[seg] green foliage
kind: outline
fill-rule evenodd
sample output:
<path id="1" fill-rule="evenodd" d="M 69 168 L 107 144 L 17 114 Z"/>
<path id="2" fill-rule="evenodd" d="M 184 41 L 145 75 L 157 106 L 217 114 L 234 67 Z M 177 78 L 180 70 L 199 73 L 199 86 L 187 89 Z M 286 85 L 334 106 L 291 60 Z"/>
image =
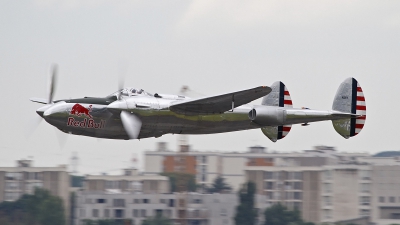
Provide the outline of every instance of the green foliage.
<path id="1" fill-rule="evenodd" d="M 186 173 L 172 172 L 168 172 L 170 173 L 161 173 L 161 175 L 169 177 L 170 183 L 170 188 L 171 192 L 187 191 L 191 192 L 195 192 L 197 188 L 197 185 L 195 179 L 195 175 Z"/>
<path id="2" fill-rule="evenodd" d="M 236 214 L 234 218 L 235 222 L 236 225 L 255 225 L 256 220 L 257 216 L 257 213 L 254 207 L 254 201 L 256 190 L 255 184 L 253 182 L 249 182 L 238 192 L 240 203 L 236 208 Z"/>
<path id="3" fill-rule="evenodd" d="M 142 225 L 173 225 L 172 221 L 169 219 L 164 217 L 156 216 L 158 217 L 153 217 L 147 218 L 147 219 L 142 221 Z"/>
<path id="4" fill-rule="evenodd" d="M 65 219 L 64 211 L 62 199 L 58 197 L 50 195 L 49 191 L 42 189 L 36 189 L 34 195 L 24 195 L 18 200 L 14 202 L 6 202 L 0 203 L 0 218 L 1 224 L 16 224 L 51 225 L 56 224 L 61 225 L 65 225 L 66 222 Z"/>
<path id="5" fill-rule="evenodd" d="M 220 176 L 218 176 L 214 181 L 211 187 L 206 190 L 210 193 L 217 193 L 228 192 L 232 190 L 232 188 L 226 183 L 224 178 Z"/>
<path id="6" fill-rule="evenodd" d="M 83 184 L 84 176 L 79 176 L 71 175 L 70 178 L 71 183 L 71 187 L 83 187 Z"/>
<path id="7" fill-rule="evenodd" d="M 297 210 L 291 211 L 293 210 L 289 210 L 284 206 L 279 203 L 278 203 L 266 209 L 264 213 L 265 218 L 265 222 L 264 225 L 289 225 L 287 224 L 294 225 L 314 225 L 314 223 L 308 222 L 304 222 L 301 217 L 300 213 L 301 212 Z"/>
<path id="8" fill-rule="evenodd" d="M 120 219 L 116 220 L 112 219 L 104 219 L 96 220 L 84 219 L 86 220 L 82 220 L 83 224 L 84 225 L 120 225 L 131 224 L 131 220 L 129 219 Z"/>

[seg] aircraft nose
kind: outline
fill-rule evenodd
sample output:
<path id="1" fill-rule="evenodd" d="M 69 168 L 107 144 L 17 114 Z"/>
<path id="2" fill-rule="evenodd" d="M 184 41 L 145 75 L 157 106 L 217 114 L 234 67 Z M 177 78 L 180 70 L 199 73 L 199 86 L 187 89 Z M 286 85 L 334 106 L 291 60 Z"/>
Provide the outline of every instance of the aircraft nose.
<path id="1" fill-rule="evenodd" d="M 46 105 L 36 110 L 36 112 L 39 116 L 44 117 L 44 112 L 52 106 L 53 105 Z"/>
<path id="2" fill-rule="evenodd" d="M 38 112 L 39 115 L 40 115 L 39 113 L 42 113 L 42 117 L 45 118 L 46 118 L 59 115 L 62 116 L 63 116 L 67 113 L 66 108 L 65 102 L 59 102 L 53 105 L 49 105 L 51 106 L 49 107 L 42 112 L 43 111 Z"/>

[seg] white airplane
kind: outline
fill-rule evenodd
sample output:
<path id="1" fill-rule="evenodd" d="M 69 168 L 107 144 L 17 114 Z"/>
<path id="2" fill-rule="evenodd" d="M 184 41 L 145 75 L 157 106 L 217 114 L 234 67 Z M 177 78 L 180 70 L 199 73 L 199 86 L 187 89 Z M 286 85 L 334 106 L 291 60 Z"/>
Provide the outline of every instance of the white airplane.
<path id="1" fill-rule="evenodd" d="M 263 86 L 214 96 L 191 99 L 181 95 L 151 94 L 139 88 L 123 88 L 112 94 L 105 97 L 88 97 L 53 101 L 55 70 L 53 70 L 49 95 L 47 99 L 31 98 L 31 101 L 47 104 L 35 111 L 50 124 L 62 131 L 71 134 L 110 139 L 139 139 L 151 137 L 159 137 L 165 134 L 210 134 L 252 129 L 260 129 L 268 138 L 274 142 L 287 136 L 293 124 L 307 125 L 312 122 L 331 120 L 336 131 L 346 139 L 357 135 L 363 127 L 366 119 L 366 108 L 365 99 L 361 87 L 355 78 L 348 78 L 340 85 L 333 102 L 332 110 L 314 110 L 306 108 L 293 108 L 289 92 L 284 84 L 280 81 L 273 83 L 271 87 Z M 248 103 L 263 96 L 261 105 L 248 105 Z"/>

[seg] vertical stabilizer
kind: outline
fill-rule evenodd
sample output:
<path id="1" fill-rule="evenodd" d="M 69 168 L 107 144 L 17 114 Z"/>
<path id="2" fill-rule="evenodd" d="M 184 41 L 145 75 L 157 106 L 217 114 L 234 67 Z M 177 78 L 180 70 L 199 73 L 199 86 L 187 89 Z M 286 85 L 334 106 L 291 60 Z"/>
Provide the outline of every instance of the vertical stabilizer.
<path id="1" fill-rule="evenodd" d="M 352 118 L 348 119 L 333 120 L 332 122 L 335 129 L 340 135 L 347 139 L 356 135 L 361 131 L 364 126 L 366 119 L 366 107 L 365 98 L 361 87 L 356 79 L 352 78 L 348 78 L 342 82 L 337 91 L 333 104 L 332 108 L 333 110 L 345 113 L 349 113 L 357 115 Z"/>
<path id="2" fill-rule="evenodd" d="M 285 84 L 280 81 L 278 81 L 273 83 L 270 87 L 272 90 L 267 96 L 263 97 L 262 101 L 262 105 L 271 106 L 291 108 L 293 108 L 292 102 L 289 91 L 288 90 L 285 85 Z M 291 125 L 282 125 L 284 126 L 265 127 L 261 128 L 262 132 L 272 141 L 274 142 L 287 136 L 291 129 Z"/>

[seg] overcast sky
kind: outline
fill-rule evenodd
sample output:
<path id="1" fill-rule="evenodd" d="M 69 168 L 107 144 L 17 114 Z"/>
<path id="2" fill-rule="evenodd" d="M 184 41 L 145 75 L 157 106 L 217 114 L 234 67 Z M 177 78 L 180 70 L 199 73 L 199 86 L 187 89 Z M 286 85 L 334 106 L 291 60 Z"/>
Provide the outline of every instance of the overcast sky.
<path id="1" fill-rule="evenodd" d="M 248 146 L 261 145 L 273 150 L 284 152 L 301 151 L 316 145 L 336 146 L 339 151 L 375 153 L 384 150 L 399 150 L 398 130 L 400 122 L 397 117 L 400 76 L 400 1 L 278 1 L 240 0 L 218 1 L 213 0 L 189 1 L 143 1 L 123 0 L 113 1 L 91 0 L 21 0 L 17 1 L 0 1 L 0 90 L 2 98 L 0 136 L 0 166 L 14 166 L 16 159 L 33 157 L 36 166 L 51 166 L 69 163 L 72 152 L 77 152 L 80 159 L 79 171 L 84 174 L 111 171 L 131 165 L 131 158 L 137 157 L 141 165 L 143 151 L 155 149 L 157 141 L 169 142 L 169 149 L 176 150 L 177 135 L 166 135 L 160 138 L 127 141 L 103 140 L 88 137 L 68 135 L 64 148 L 60 148 L 59 139 L 62 133 L 43 121 L 28 139 L 25 135 L 29 120 L 37 117 L 35 110 L 42 105 L 28 101 L 29 97 L 45 97 L 50 65 L 56 62 L 59 66 L 59 76 L 55 99 L 108 95 L 117 89 L 119 76 L 126 73 L 125 85 L 138 87 L 150 92 L 177 94 L 182 85 L 187 85 L 197 93 L 212 95 L 265 85 L 269 85 L 278 80 L 284 82 L 289 90 L 295 107 L 305 106 L 314 109 L 331 109 L 333 98 L 340 83 L 348 77 L 353 76 L 358 80 L 364 91 L 367 107 L 367 119 L 365 127 L 359 135 L 347 140 L 336 133 L 330 122 L 314 123 L 306 127 L 295 125 L 285 139 L 273 143 L 258 130 L 196 136 L 189 136 L 190 144 L 197 150 L 230 151 L 246 151 Z"/>

